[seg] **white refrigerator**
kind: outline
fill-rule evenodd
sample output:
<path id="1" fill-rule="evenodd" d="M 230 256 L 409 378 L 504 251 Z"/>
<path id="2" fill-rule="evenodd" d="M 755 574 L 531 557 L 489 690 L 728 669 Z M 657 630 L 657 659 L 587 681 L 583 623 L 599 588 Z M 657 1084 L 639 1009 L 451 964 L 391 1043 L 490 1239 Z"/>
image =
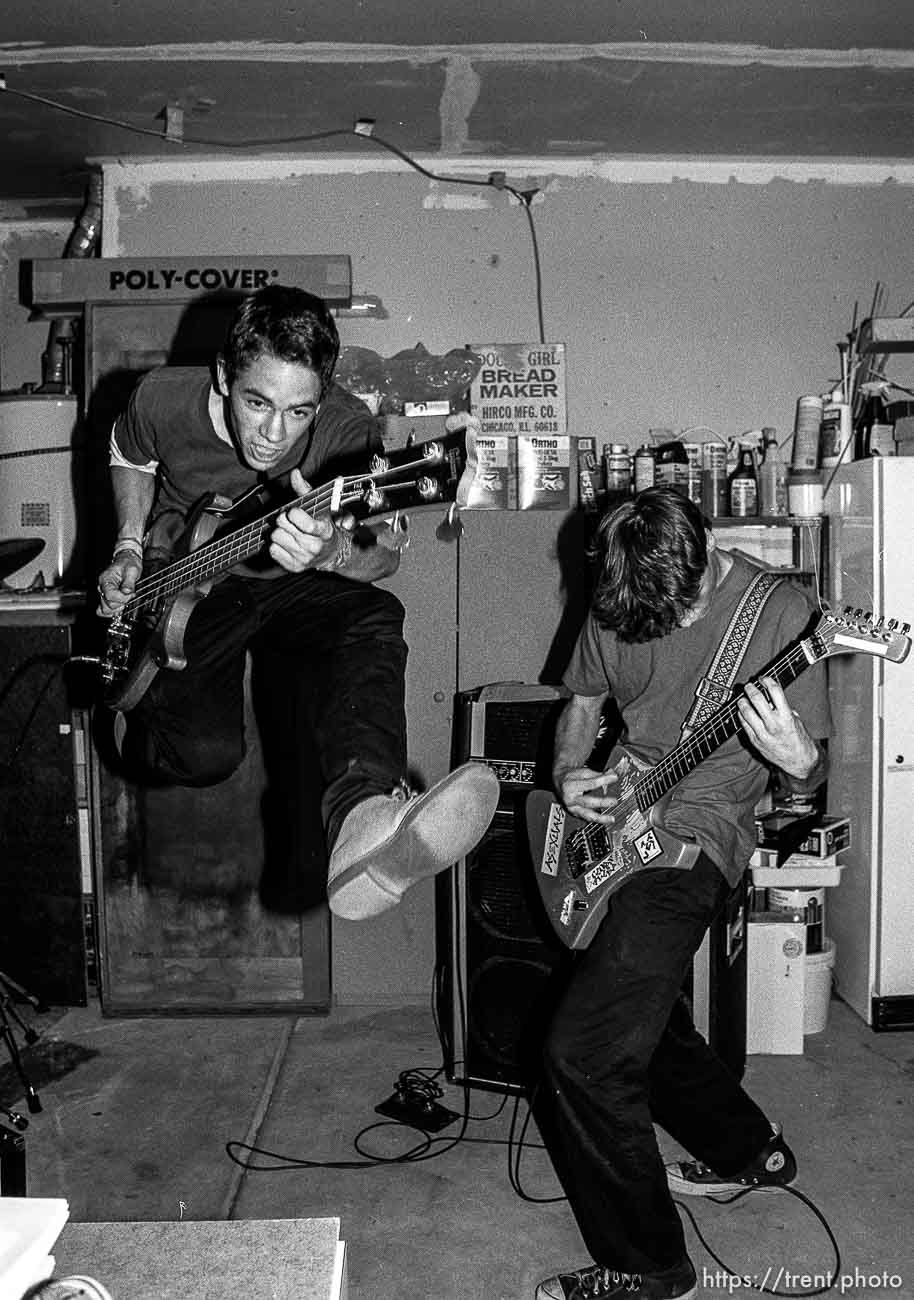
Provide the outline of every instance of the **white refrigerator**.
<path id="1" fill-rule="evenodd" d="M 833 727 L 828 795 L 828 812 L 850 817 L 852 843 L 839 859 L 845 863 L 840 885 L 827 891 L 825 929 L 834 942 L 836 991 L 875 1030 L 914 1029 L 914 650 L 903 663 L 891 663 L 863 654 L 840 655 L 828 661 Z M 825 508 L 829 518 L 828 599 L 836 612 L 848 606 L 914 625 L 914 457 L 891 457 L 854 462 L 838 470 L 826 494 Z"/>

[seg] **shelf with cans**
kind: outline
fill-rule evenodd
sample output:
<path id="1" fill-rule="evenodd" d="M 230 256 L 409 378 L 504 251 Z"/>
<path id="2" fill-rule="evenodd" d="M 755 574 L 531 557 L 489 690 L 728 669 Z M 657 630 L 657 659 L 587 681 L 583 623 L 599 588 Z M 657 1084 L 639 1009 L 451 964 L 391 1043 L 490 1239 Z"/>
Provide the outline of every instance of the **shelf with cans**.
<path id="1" fill-rule="evenodd" d="M 805 477 L 795 478 L 793 469 L 779 456 L 774 429 L 765 429 L 727 443 L 721 440 L 695 442 L 669 437 L 644 443 L 634 450 L 622 443 L 605 443 L 599 456 L 593 438 L 577 438 L 578 506 L 596 514 L 648 487 L 663 483 L 674 487 L 700 506 L 725 547 L 738 550 L 760 563 L 796 577 L 808 586 L 821 582 L 826 556 L 827 521 L 821 515 L 821 491 L 808 493 Z"/>

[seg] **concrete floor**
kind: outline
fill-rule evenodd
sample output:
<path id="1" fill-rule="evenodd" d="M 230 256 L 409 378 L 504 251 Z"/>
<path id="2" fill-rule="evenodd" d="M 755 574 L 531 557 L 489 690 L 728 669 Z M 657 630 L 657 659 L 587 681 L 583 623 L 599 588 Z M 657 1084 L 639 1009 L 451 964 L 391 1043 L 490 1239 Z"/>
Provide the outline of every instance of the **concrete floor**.
<path id="1" fill-rule="evenodd" d="M 416 1131 L 396 1124 L 378 1128 L 374 1106 L 391 1094 L 403 1069 L 437 1070 L 442 1059 L 430 1012 L 423 1007 L 339 1009 L 324 1017 L 103 1018 L 94 1004 L 50 1017 L 24 1059 L 44 1109 L 30 1118 L 26 1144 L 29 1195 L 66 1197 L 72 1221 L 245 1220 L 340 1217 L 348 1255 L 351 1300 L 386 1300 L 393 1296 L 523 1300 L 543 1274 L 588 1262 L 575 1226 L 532 1126 L 527 1130 L 519 1166 L 509 1139 L 527 1108 L 500 1094 L 473 1088 L 468 1097 L 469 1121 L 450 1125 L 425 1150 Z M 833 999 L 826 1031 L 806 1038 L 804 1056 L 751 1056 L 746 1082 L 772 1117 L 780 1120 L 801 1164 L 798 1186 L 825 1214 L 841 1250 L 834 1295 L 914 1297 L 914 1107 L 914 1039 L 909 1033 L 874 1035 L 844 1003 Z M 806 1205 L 791 1195 L 770 1192 L 747 1196 L 732 1207 L 689 1201 L 706 1242 L 734 1274 L 754 1274 L 781 1293 L 821 1286 L 836 1264 L 825 1232 Z M 690 1222 L 685 1229 L 705 1297 L 748 1294 L 708 1252 Z M 274 1167 L 268 1172 L 241 1168 L 225 1151 L 230 1142 L 252 1143 L 283 1158 L 258 1158 Z M 21 1093 L 5 1059 L 0 1056 L 0 1102 L 24 1111 Z M 115 1300 L 148 1300 L 110 1276 L 103 1278 Z M 461 1088 L 445 1084 L 443 1103 L 462 1114 L 465 1102 Z M 72 1270 L 93 1274 L 93 1259 L 86 1259 Z M 390 1163 L 412 1150 L 416 1159 Z"/>

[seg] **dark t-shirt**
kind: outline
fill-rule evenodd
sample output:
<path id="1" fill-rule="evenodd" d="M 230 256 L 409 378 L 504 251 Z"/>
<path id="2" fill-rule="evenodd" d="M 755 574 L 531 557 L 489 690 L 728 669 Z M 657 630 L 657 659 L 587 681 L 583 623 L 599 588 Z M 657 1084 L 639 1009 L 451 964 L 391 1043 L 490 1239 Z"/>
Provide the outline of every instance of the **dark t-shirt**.
<path id="1" fill-rule="evenodd" d="M 157 492 L 148 527 L 161 519 L 166 526 L 155 531 L 157 540 L 173 539 L 190 510 L 205 494 L 215 492 L 234 500 L 261 481 L 261 475 L 243 463 L 234 445 L 218 437 L 208 409 L 212 385 L 210 372 L 202 368 L 164 366 L 148 373 L 136 385 L 127 408 L 115 421 L 115 442 L 126 460 L 138 466 L 158 461 Z M 364 403 L 332 383 L 305 438 L 272 470 L 270 478 L 283 478 L 296 465 L 310 482 L 319 484 L 342 472 L 367 469 L 371 454 L 382 447 L 379 426 Z"/>
<path id="2" fill-rule="evenodd" d="M 639 758 L 653 765 L 680 742 L 682 724 L 692 705 L 697 684 L 706 673 L 744 590 L 757 572 L 756 567 L 734 553 L 732 568 L 715 592 L 707 613 L 693 624 L 646 643 L 632 644 L 619 641 L 613 632 L 602 629 L 588 616 L 563 681 L 575 695 L 614 697 L 626 728 L 622 742 Z M 756 841 L 754 809 L 768 782 L 768 768 L 741 739 L 741 731 L 709 756 L 674 788 L 661 821 L 669 831 L 695 839 L 734 885 L 748 863 Z M 813 606 L 800 586 L 785 581 L 779 584 L 767 602 L 739 670 L 738 682 L 747 681 L 770 663 L 808 627 Z M 826 739 L 831 728 L 824 663 L 810 667 L 787 688 L 787 697 L 814 739 Z"/>

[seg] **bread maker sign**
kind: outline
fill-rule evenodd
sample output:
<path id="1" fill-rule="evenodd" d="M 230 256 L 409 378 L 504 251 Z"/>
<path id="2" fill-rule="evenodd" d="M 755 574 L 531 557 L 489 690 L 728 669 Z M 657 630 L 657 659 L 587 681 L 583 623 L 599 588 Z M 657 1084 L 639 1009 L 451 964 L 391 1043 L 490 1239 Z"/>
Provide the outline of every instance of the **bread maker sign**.
<path id="1" fill-rule="evenodd" d="M 471 386 L 470 397 L 472 410 L 480 420 L 482 434 L 565 434 L 566 427 L 565 344 L 473 344 L 470 349 L 482 359 L 482 364 Z"/>

